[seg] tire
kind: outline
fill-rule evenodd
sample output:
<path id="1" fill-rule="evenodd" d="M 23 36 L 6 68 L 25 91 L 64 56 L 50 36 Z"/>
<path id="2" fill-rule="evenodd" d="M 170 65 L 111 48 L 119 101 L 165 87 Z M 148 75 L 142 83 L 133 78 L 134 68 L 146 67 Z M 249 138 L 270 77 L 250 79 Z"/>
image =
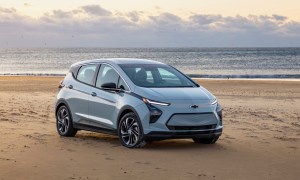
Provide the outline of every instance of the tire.
<path id="1" fill-rule="evenodd" d="M 132 112 L 125 114 L 121 119 L 118 126 L 118 135 L 122 145 L 128 148 L 140 148 L 146 145 L 146 141 L 144 139 L 143 129 L 139 119 L 138 118 L 138 117 Z"/>
<path id="2" fill-rule="evenodd" d="M 67 106 L 63 105 L 57 110 L 56 115 L 56 125 L 58 133 L 60 136 L 73 137 L 76 135 L 77 131 L 77 129 L 73 128 L 73 123 L 71 113 Z"/>
<path id="3" fill-rule="evenodd" d="M 219 136 L 213 136 L 215 137 L 207 138 L 193 138 L 193 139 L 195 143 L 208 144 L 216 144 L 214 143 L 218 140 Z"/>

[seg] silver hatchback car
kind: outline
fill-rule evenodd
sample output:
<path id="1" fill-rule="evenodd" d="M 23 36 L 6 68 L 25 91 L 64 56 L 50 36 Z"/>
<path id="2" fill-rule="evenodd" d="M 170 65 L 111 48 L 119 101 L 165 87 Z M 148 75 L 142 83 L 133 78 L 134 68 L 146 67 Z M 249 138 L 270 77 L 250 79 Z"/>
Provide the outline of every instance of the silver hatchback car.
<path id="1" fill-rule="evenodd" d="M 55 109 L 57 130 L 60 136 L 75 136 L 78 130 L 85 130 L 113 134 L 118 135 L 121 142 L 125 147 L 133 148 L 145 145 L 147 141 L 158 140 L 173 138 L 191 138 L 197 143 L 213 144 L 217 141 L 222 132 L 222 109 L 216 98 L 207 90 L 173 67 L 156 61 L 137 59 L 99 59 L 80 62 L 72 65 L 68 73 L 59 86 L 60 89 L 57 96 Z"/>

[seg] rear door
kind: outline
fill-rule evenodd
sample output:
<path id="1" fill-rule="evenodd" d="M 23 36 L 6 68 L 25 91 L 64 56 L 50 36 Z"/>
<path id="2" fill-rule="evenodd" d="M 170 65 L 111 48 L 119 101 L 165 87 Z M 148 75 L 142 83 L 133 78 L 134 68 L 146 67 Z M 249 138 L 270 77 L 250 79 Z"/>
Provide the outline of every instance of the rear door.
<path id="1" fill-rule="evenodd" d="M 68 86 L 69 91 L 67 101 L 72 113 L 73 121 L 76 123 L 84 124 L 88 124 L 88 111 L 89 107 L 88 106 L 89 104 L 90 92 L 94 81 L 97 68 L 97 65 L 93 64 L 89 65 L 83 65 L 79 70 L 75 81 L 71 82 Z"/>

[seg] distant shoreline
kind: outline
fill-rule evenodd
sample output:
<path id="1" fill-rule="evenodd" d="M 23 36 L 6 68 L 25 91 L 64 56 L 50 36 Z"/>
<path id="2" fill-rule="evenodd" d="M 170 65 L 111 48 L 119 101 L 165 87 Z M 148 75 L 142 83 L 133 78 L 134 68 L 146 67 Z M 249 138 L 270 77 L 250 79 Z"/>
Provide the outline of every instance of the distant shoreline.
<path id="1" fill-rule="evenodd" d="M 239 80 L 283 80 L 300 81 L 300 74 L 287 74 L 263 75 L 237 75 L 219 75 L 191 74 L 187 74 L 190 78 L 195 79 L 207 79 L 226 80 L 230 79 Z M 25 76 L 44 77 L 63 77 L 67 74 L 59 73 L 12 73 L 2 73 L 0 76 L 8 76 L 6 77 L 13 76 Z"/>
<path id="2" fill-rule="evenodd" d="M 66 75 L 67 74 L 62 74 L 64 73 L 60 74 L 46 73 L 4 73 L 0 74 L 0 76 L 31 76 L 46 77 L 58 77 L 62 76 L 62 77 Z"/>
<path id="3" fill-rule="evenodd" d="M 300 48 L 269 48 L 264 48 L 175 48 L 127 48 L 123 49 L 113 48 L 65 48 L 51 49 L 47 48 L 43 49 L 28 49 L 26 48 L 5 50 L 0 48 L 1 59 L 0 62 L 0 75 L 13 76 L 63 76 L 67 73 L 70 65 L 83 60 L 88 60 L 106 58 L 126 58 L 149 59 L 171 65 L 193 78 L 228 79 L 234 79 L 238 78 L 247 79 L 256 79 L 261 78 L 266 79 L 300 79 Z"/>

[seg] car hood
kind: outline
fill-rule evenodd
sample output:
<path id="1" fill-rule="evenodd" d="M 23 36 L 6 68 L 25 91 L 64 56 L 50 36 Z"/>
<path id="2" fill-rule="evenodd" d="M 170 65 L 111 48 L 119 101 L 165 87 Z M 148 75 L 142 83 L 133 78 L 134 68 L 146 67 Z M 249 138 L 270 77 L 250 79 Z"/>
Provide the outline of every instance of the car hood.
<path id="1" fill-rule="evenodd" d="M 136 93 L 146 98 L 159 101 L 170 100 L 211 100 L 216 98 L 208 91 L 204 88 L 203 87 L 183 88 L 145 88 L 139 87 Z"/>

